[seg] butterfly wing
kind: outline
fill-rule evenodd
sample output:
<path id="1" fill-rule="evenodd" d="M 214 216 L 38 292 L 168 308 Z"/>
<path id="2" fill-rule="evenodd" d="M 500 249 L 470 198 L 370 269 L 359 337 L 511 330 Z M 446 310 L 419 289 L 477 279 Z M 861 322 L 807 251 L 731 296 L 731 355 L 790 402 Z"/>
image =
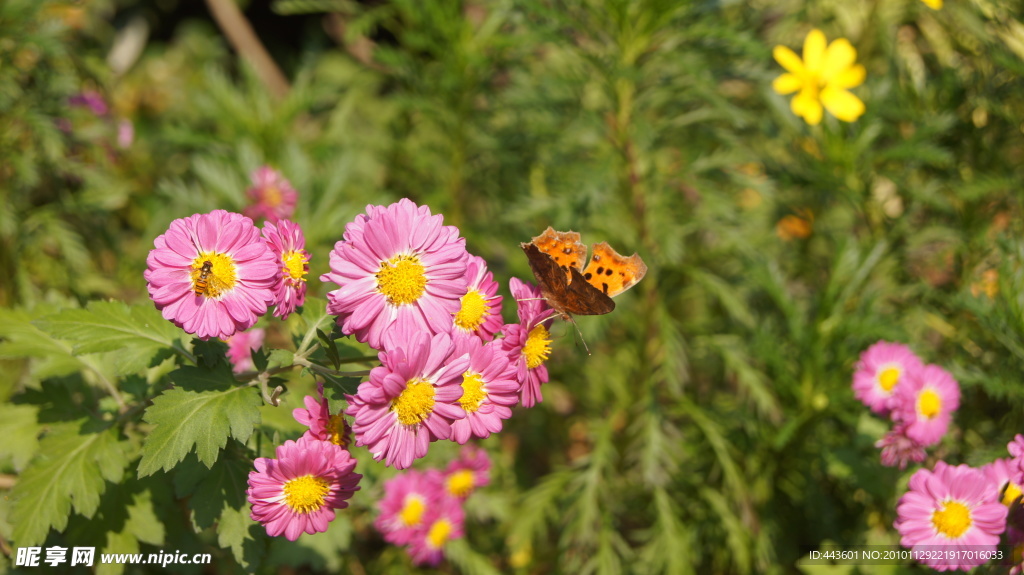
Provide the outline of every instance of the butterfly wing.
<path id="1" fill-rule="evenodd" d="M 636 253 L 629 257 L 624 257 L 619 254 L 604 241 L 593 245 L 591 251 L 592 255 L 589 263 L 582 273 L 583 278 L 592 286 L 610 298 L 622 293 L 640 281 L 645 275 L 648 267 Z"/>
<path id="2" fill-rule="evenodd" d="M 557 232 L 550 226 L 540 235 L 533 238 L 532 243 L 541 252 L 547 255 L 560 267 L 564 270 L 567 281 L 571 281 L 570 269 L 574 268 L 581 272 L 586 261 L 587 246 L 582 244 L 580 234 L 572 231 L 564 232 Z"/>
<path id="3" fill-rule="evenodd" d="M 573 267 L 569 267 L 568 273 L 551 257 L 533 244 L 522 243 L 521 246 L 527 256 L 529 264 L 537 280 L 542 293 L 549 305 L 563 316 L 567 314 L 586 315 L 601 315 L 611 312 L 615 306 L 614 301 L 586 281 L 580 271 Z"/>

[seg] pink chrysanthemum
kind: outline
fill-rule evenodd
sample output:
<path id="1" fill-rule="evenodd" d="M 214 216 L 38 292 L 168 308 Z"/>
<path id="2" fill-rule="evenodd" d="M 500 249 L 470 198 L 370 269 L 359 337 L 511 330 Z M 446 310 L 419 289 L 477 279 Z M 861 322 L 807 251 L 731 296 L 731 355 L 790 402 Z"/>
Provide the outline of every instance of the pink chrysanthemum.
<path id="1" fill-rule="evenodd" d="M 855 396 L 876 413 L 885 415 L 891 411 L 889 404 L 893 394 L 900 384 L 906 380 L 908 374 L 923 367 L 921 360 L 905 345 L 901 344 L 879 341 L 863 352 L 855 366 L 855 372 L 853 378 L 853 388 Z"/>
<path id="2" fill-rule="evenodd" d="M 264 343 L 265 335 L 265 330 L 260 328 L 254 328 L 243 332 L 239 332 L 227 339 L 228 348 L 226 355 L 232 365 L 233 372 L 237 374 L 252 370 L 254 369 L 251 352 L 260 349 Z"/>
<path id="3" fill-rule="evenodd" d="M 883 465 L 890 467 L 898 466 L 901 470 L 906 468 L 908 462 L 920 463 L 925 460 L 926 456 L 925 448 L 916 441 L 906 436 L 906 425 L 897 423 L 889 433 L 874 445 L 881 450 L 881 461 Z"/>
<path id="4" fill-rule="evenodd" d="M 504 420 L 512 416 L 511 407 L 517 403 L 520 385 L 516 377 L 516 368 L 510 364 L 507 353 L 500 348 L 500 342 L 492 341 L 485 344 L 475 335 L 456 335 L 455 340 L 455 349 L 453 356 L 468 354 L 470 361 L 468 369 L 462 374 L 462 395 L 459 402 L 466 414 L 465 418 L 453 421 L 450 439 L 464 445 L 471 437 L 485 438 L 502 430 Z"/>
<path id="5" fill-rule="evenodd" d="M 392 544 L 403 545 L 410 543 L 418 534 L 426 528 L 425 516 L 438 502 L 442 494 L 439 485 L 429 479 L 427 474 L 414 470 L 407 470 L 384 482 L 384 496 L 378 502 L 379 514 L 373 523 L 385 540 Z"/>
<path id="6" fill-rule="evenodd" d="M 375 460 L 384 460 L 387 465 L 402 469 L 409 467 L 414 459 L 425 456 L 430 441 L 450 438 L 452 421 L 466 417 L 460 404 L 462 375 L 469 366 L 469 355 L 453 356 L 454 346 L 448 334 L 404 333 L 401 338 L 389 338 L 387 349 L 379 354 L 382 365 L 372 369 L 368 381 L 359 385 L 356 396 L 348 396 L 349 404 L 346 414 L 353 417 L 352 427 L 357 445 L 368 447 Z"/>
<path id="7" fill-rule="evenodd" d="M 1005 528 L 1007 510 L 989 488 L 989 482 L 981 471 L 965 465 L 953 467 L 939 460 L 933 471 L 920 469 L 910 479 L 908 492 L 901 497 L 897 507 L 898 517 L 894 525 L 901 535 L 901 545 L 919 551 L 934 551 L 969 546 L 976 550 L 995 549 Z M 988 561 L 971 554 L 960 559 L 944 557 L 940 559 L 936 553 L 936 559 L 926 554 L 923 563 L 939 571 L 960 569 L 966 570 Z"/>
<path id="8" fill-rule="evenodd" d="M 960 391 L 957 382 L 945 369 L 935 365 L 927 365 L 920 369 L 908 373 L 908 379 L 897 388 L 892 398 L 892 418 L 896 421 L 905 423 L 905 435 L 923 446 L 933 445 L 939 442 L 948 429 L 953 413 L 959 406 Z"/>
<path id="9" fill-rule="evenodd" d="M 355 334 L 357 340 L 382 350 L 385 332 L 394 328 L 435 333 L 451 332 L 452 315 L 460 309 L 460 299 L 465 293 L 465 278 L 468 255 L 456 227 L 442 225 L 442 215 L 431 215 L 428 208 L 404 199 L 385 208 L 368 206 L 366 216 L 358 217 L 346 227 L 343 240 L 338 242 L 330 254 L 330 272 L 321 276 L 321 281 L 337 283 L 341 288 L 328 293 L 328 312 L 335 315 L 345 334 Z"/>
<path id="10" fill-rule="evenodd" d="M 429 565 L 434 566 L 440 563 L 444 556 L 444 547 L 449 541 L 462 538 L 464 534 L 464 511 L 459 500 L 452 498 L 442 498 L 424 515 L 425 527 L 416 533 L 416 537 L 410 542 L 408 551 L 414 563 L 418 565 Z"/>
<path id="11" fill-rule="evenodd" d="M 279 268 L 273 254 L 249 218 L 222 210 L 215 210 L 208 214 L 197 214 L 173 221 L 167 232 L 155 239 L 155 247 L 148 255 L 145 277 L 149 294 L 164 317 L 188 332 L 204 339 L 215 337 L 225 339 L 252 326 L 274 300 L 272 289 L 278 278 Z"/>
<path id="12" fill-rule="evenodd" d="M 348 507 L 347 501 L 359 487 L 360 474 L 354 473 L 356 462 L 347 451 L 332 443 L 303 437 L 296 441 L 287 441 L 276 449 L 276 459 L 258 457 L 254 462 L 256 470 L 249 474 L 247 495 L 252 507 L 251 518 L 264 525 L 269 536 L 283 535 L 293 542 L 304 532 L 310 534 L 326 531 L 328 525 L 335 517 L 334 510 Z"/>
<path id="13" fill-rule="evenodd" d="M 1024 435 L 1017 434 L 1011 442 L 1007 444 L 1007 449 L 1014 462 L 1014 465 L 1019 471 L 1024 472 Z"/>
<path id="14" fill-rule="evenodd" d="M 478 447 L 464 446 L 458 459 L 450 463 L 441 475 L 441 483 L 445 494 L 460 500 L 464 500 L 476 490 L 489 484 L 490 480 L 489 473 L 491 466 L 491 462 L 486 450 Z"/>
<path id="15" fill-rule="evenodd" d="M 1024 494 L 1022 487 L 1024 483 L 1024 475 L 1015 467 L 1012 458 L 1002 458 L 982 466 L 981 470 L 992 484 L 991 488 L 995 491 L 997 498 L 1008 508 Z"/>
<path id="16" fill-rule="evenodd" d="M 252 186 L 246 192 L 251 204 L 243 209 L 243 213 L 254 220 L 264 219 L 271 222 L 276 222 L 282 219 L 289 219 L 293 216 L 297 202 L 297 193 L 288 180 L 281 174 L 269 166 L 262 166 L 251 173 Z"/>
<path id="17" fill-rule="evenodd" d="M 318 397 L 305 396 L 304 401 L 306 408 L 297 408 L 293 410 L 293 416 L 299 423 L 310 427 L 302 436 L 333 443 L 347 450 L 351 439 L 351 428 L 342 413 L 332 414 L 326 397 L 323 391 L 323 383 L 318 383 Z"/>
<path id="18" fill-rule="evenodd" d="M 504 337 L 500 340 L 502 348 L 508 355 L 510 362 L 515 367 L 517 380 L 520 384 L 520 394 L 522 405 L 528 408 L 544 400 L 540 388 L 550 378 L 544 362 L 549 358 L 551 349 L 551 337 L 548 330 L 553 320 L 552 316 L 553 312 L 544 300 L 539 288 L 513 277 L 510 281 L 510 291 L 518 303 L 519 324 L 509 324 L 503 327 Z"/>
<path id="19" fill-rule="evenodd" d="M 493 274 L 487 270 L 486 263 L 481 257 L 471 255 L 468 261 L 464 294 L 460 299 L 460 309 L 453 315 L 453 329 L 456 334 L 472 334 L 484 341 L 491 341 L 502 326 L 501 305 L 503 297 L 497 295 L 498 284 L 493 278 Z"/>
<path id="20" fill-rule="evenodd" d="M 310 254 L 304 249 L 305 241 L 304 235 L 299 225 L 284 218 L 275 223 L 268 220 L 264 225 L 263 235 L 281 267 L 280 279 L 275 286 L 275 316 L 285 320 L 298 307 L 303 305 L 307 288 L 306 277 L 309 267 Z"/>

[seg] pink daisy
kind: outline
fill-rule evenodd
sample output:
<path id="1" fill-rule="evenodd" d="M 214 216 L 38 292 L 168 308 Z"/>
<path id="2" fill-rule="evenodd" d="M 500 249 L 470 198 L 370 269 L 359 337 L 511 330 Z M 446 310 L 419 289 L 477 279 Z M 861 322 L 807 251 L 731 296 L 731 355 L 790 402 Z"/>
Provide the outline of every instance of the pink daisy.
<path id="1" fill-rule="evenodd" d="M 520 395 L 523 406 L 529 408 L 544 400 L 540 388 L 550 378 L 544 362 L 549 358 L 551 349 L 551 338 L 548 330 L 553 320 L 552 311 L 544 299 L 539 288 L 515 278 L 510 279 L 510 291 L 518 303 L 519 324 L 509 324 L 503 327 L 504 337 L 500 340 L 502 347 L 516 371 L 516 378 L 520 385 Z"/>
<path id="2" fill-rule="evenodd" d="M 289 219 L 294 215 L 298 194 L 287 179 L 281 174 L 269 166 L 261 166 L 250 175 L 253 185 L 245 192 L 252 203 L 243 210 L 244 214 L 255 220 L 264 219 L 271 222 L 276 222 L 281 219 Z"/>
<path id="3" fill-rule="evenodd" d="M 274 300 L 273 287 L 278 280 L 279 269 L 274 256 L 249 218 L 222 210 L 215 210 L 208 214 L 197 214 L 173 221 L 167 232 L 154 239 L 155 248 L 149 252 L 145 277 L 149 294 L 164 317 L 188 332 L 204 340 L 213 337 L 225 339 L 252 326 Z"/>
<path id="4" fill-rule="evenodd" d="M 449 541 L 464 537 L 464 511 L 459 500 L 452 498 L 442 498 L 426 513 L 424 518 L 425 528 L 417 532 L 415 537 L 409 544 L 409 552 L 414 564 L 435 566 L 444 558 L 444 547 Z"/>
<path id="5" fill-rule="evenodd" d="M 936 365 L 928 365 L 920 369 L 910 372 L 907 381 L 897 388 L 892 398 L 892 418 L 896 421 L 905 423 L 905 435 L 925 447 L 938 443 L 948 429 L 953 413 L 959 406 L 960 391 L 957 382 L 947 371 Z"/>
<path id="6" fill-rule="evenodd" d="M 452 421 L 466 417 L 460 405 L 462 374 L 469 368 L 469 355 L 453 356 L 454 348 L 450 336 L 444 333 L 432 335 L 421 331 L 394 338 L 389 337 L 386 349 L 378 354 L 382 365 L 372 369 L 368 381 L 359 385 L 356 396 L 347 396 L 349 404 L 346 414 L 353 417 L 352 427 L 357 445 L 368 447 L 375 460 L 384 460 L 387 465 L 402 469 L 409 467 L 414 459 L 425 456 L 430 441 L 450 438 Z"/>
<path id="7" fill-rule="evenodd" d="M 991 487 L 995 492 L 998 499 L 1009 508 L 1024 492 L 1021 487 L 1024 483 L 1024 474 L 1014 466 L 1014 461 L 1009 458 L 1003 458 L 984 465 L 980 469 L 991 483 Z"/>
<path id="8" fill-rule="evenodd" d="M 907 374 L 923 367 L 922 362 L 906 345 L 879 341 L 863 352 L 855 366 L 855 372 L 853 378 L 853 389 L 856 397 L 869 407 L 873 412 L 885 415 L 890 411 L 889 401 L 898 386 L 906 380 Z"/>
<path id="9" fill-rule="evenodd" d="M 442 225 L 442 215 L 431 215 L 428 208 L 404 199 L 385 208 L 368 206 L 366 216 L 358 217 L 346 227 L 343 240 L 338 242 L 330 254 L 330 272 L 321 276 L 321 281 L 337 283 L 341 288 L 328 293 L 328 312 L 335 315 L 345 334 L 355 334 L 357 340 L 382 350 L 385 332 L 396 327 L 411 326 L 414 332 L 445 333 L 451 331 L 452 315 L 460 310 L 460 298 L 466 294 L 465 278 L 468 256 L 457 228 Z"/>
<path id="10" fill-rule="evenodd" d="M 323 382 L 318 384 L 318 397 L 305 396 L 304 401 L 306 408 L 297 408 L 293 410 L 293 417 L 300 423 L 311 428 L 304 433 L 303 437 L 324 441 L 328 441 L 347 449 L 351 440 L 351 428 L 342 413 L 331 414 L 328 401 L 323 392 Z"/>
<path id="11" fill-rule="evenodd" d="M 1013 460 L 1015 467 L 1022 472 L 1024 472 L 1024 435 L 1017 434 L 1011 442 L 1007 445 L 1007 449 Z"/>
<path id="12" fill-rule="evenodd" d="M 503 297 L 497 295 L 498 284 L 493 278 L 493 274 L 487 270 L 486 263 L 481 257 L 471 255 L 468 261 L 464 294 L 460 299 L 460 309 L 454 314 L 453 325 L 454 333 L 473 334 L 485 341 L 491 341 L 502 326 L 501 305 Z"/>
<path id="13" fill-rule="evenodd" d="M 926 459 L 925 447 L 906 435 L 906 424 L 898 424 L 883 438 L 874 445 L 881 450 L 881 461 L 883 465 L 890 467 L 898 466 L 901 470 L 906 468 L 908 462 L 920 463 Z"/>
<path id="14" fill-rule="evenodd" d="M 269 536 L 283 535 L 293 542 L 304 532 L 310 534 L 326 531 L 328 525 L 335 517 L 334 510 L 348 507 L 347 501 L 359 487 L 360 474 L 354 473 L 356 462 L 347 451 L 332 443 L 303 437 L 296 441 L 287 441 L 276 449 L 276 459 L 258 458 L 253 462 L 256 470 L 249 473 L 247 496 L 252 506 L 251 518 L 264 525 Z"/>
<path id="15" fill-rule="evenodd" d="M 407 470 L 384 482 L 384 496 L 378 502 L 379 514 L 373 523 L 387 542 L 397 545 L 404 545 L 409 543 L 422 531 L 426 528 L 425 517 L 428 511 L 436 505 L 441 495 L 439 486 L 428 479 L 427 474 L 416 470 Z"/>
<path id="16" fill-rule="evenodd" d="M 261 328 L 255 328 L 245 331 L 239 332 L 227 339 L 228 348 L 226 355 L 233 367 L 233 372 L 237 374 L 249 371 L 254 370 L 251 352 L 260 349 L 264 342 L 265 334 L 265 330 Z"/>
<path id="17" fill-rule="evenodd" d="M 310 254 L 304 249 L 305 239 L 302 231 L 298 224 L 282 218 L 276 223 L 268 221 L 264 224 L 263 235 L 278 261 L 281 268 L 280 279 L 274 288 L 276 309 L 273 315 L 285 320 L 298 307 L 303 305 L 307 288 L 306 277 L 309 267 Z"/>
<path id="18" fill-rule="evenodd" d="M 901 545 L 919 551 L 937 550 L 970 546 L 977 550 L 994 550 L 1005 527 L 1007 511 L 989 487 L 989 482 L 981 471 L 965 465 L 953 467 L 939 460 L 932 471 L 920 469 L 910 479 L 908 492 L 901 497 L 897 507 L 898 517 L 894 525 L 901 535 Z M 969 557 L 962 559 L 926 559 L 923 563 L 939 571 L 960 569 L 966 570 L 988 561 Z"/>
<path id="19" fill-rule="evenodd" d="M 512 415 L 511 407 L 517 403 L 520 385 L 516 379 L 517 371 L 510 363 L 506 352 L 501 349 L 499 342 L 492 341 L 485 344 L 474 335 L 455 336 L 453 357 L 468 354 L 470 362 L 468 368 L 462 375 L 462 395 L 459 402 L 466 414 L 465 418 L 453 421 L 450 439 L 464 445 L 471 437 L 485 438 L 502 430 L 503 421 Z"/>
<path id="20" fill-rule="evenodd" d="M 460 500 L 464 500 L 477 489 L 488 485 L 490 481 L 489 473 L 491 466 L 491 462 L 486 450 L 478 447 L 464 446 L 461 452 L 459 458 L 449 464 L 442 474 L 441 481 L 445 494 Z"/>

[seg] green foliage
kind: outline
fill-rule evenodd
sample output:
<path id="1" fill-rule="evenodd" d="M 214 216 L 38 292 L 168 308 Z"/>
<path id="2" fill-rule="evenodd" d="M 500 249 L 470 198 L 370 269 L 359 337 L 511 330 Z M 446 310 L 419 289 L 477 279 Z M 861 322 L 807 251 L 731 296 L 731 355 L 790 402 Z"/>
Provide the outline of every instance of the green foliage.
<path id="1" fill-rule="evenodd" d="M 497 437 L 484 442 L 495 463 L 493 482 L 467 517 L 467 537 L 449 545 L 443 573 L 759 573 L 843 571 L 842 567 L 796 565 L 805 548 L 826 544 L 898 544 L 893 510 L 911 472 L 882 467 L 874 444 L 890 427 L 853 398 L 849 383 L 857 355 L 877 340 L 901 341 L 955 375 L 964 393 L 952 430 L 926 460 L 981 465 L 1005 454 L 1004 446 L 1024 425 L 1019 375 L 1024 367 L 1024 208 L 1021 203 L 1024 106 L 1024 12 L 1012 2 L 949 2 L 937 12 L 917 0 L 854 2 L 680 2 L 669 0 L 387 0 L 275 0 L 273 20 L 255 28 L 289 78 L 289 94 L 275 99 L 210 18 L 166 13 L 174 3 L 0 1 L 0 393 L 0 469 L 16 481 L 2 499 L 0 533 L 16 545 L 94 545 L 103 552 L 212 551 L 218 571 L 409 572 L 409 558 L 383 541 L 371 525 L 388 471 L 357 446 L 362 489 L 324 535 L 271 539 L 250 518 L 244 490 L 252 462 L 303 431 L 289 415 L 322 379 L 335 413 L 376 360 L 374 352 L 342 335 L 326 311 L 328 252 L 364 206 L 409 197 L 454 223 L 501 283 L 531 273 L 517 246 L 550 225 L 643 257 L 650 271 L 609 316 L 577 318 L 589 356 L 571 326 L 557 326 L 542 405 L 516 411 Z M 305 307 L 286 321 L 264 317 L 267 341 L 248 373 L 232 374 L 222 341 L 191 341 L 146 298 L 145 257 L 173 219 L 214 209 L 243 210 L 251 172 L 264 164 L 277 168 L 300 191 L 296 215 L 312 255 Z M 859 120 L 807 126 L 770 84 L 783 71 L 771 57 L 776 44 L 798 49 L 811 28 L 851 41 L 868 76 L 854 92 L 867 106 Z M 131 46 L 130 21 L 137 16 L 151 35 L 128 65 L 114 66 L 114 53 Z M 68 102 L 92 91 L 110 107 L 105 116 Z M 435 467 L 453 452 L 438 442 L 427 459 Z M 129 147 L 116 140 L 122 120 L 135 127 Z M 506 321 L 515 321 L 515 304 L 503 288 Z M 303 25 L 299 44 L 283 34 Z"/>

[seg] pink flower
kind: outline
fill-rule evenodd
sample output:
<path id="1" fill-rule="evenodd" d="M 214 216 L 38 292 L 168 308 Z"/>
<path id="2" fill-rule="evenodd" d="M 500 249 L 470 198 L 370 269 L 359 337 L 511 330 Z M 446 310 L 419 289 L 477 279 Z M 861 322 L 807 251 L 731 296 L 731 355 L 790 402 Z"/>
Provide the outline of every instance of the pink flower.
<path id="1" fill-rule="evenodd" d="M 243 332 L 239 332 L 227 339 L 228 348 L 226 355 L 233 367 L 233 372 L 239 374 L 254 369 L 251 352 L 260 349 L 263 344 L 265 336 L 265 330 L 260 328 L 255 328 Z"/>
<path id="2" fill-rule="evenodd" d="M 302 437 L 331 442 L 347 450 L 351 439 L 351 429 L 342 413 L 332 414 L 326 397 L 323 392 L 323 382 L 318 384 L 318 397 L 304 396 L 304 403 L 307 408 L 297 408 L 293 410 L 293 417 L 300 423 L 309 427 Z"/>
<path id="3" fill-rule="evenodd" d="M 916 441 L 906 436 L 906 424 L 896 424 L 894 428 L 882 439 L 876 442 L 875 446 L 881 449 L 881 460 L 882 464 L 889 467 L 898 466 L 901 470 L 906 468 L 908 461 L 919 463 L 925 460 L 926 456 L 925 448 Z"/>
<path id="4" fill-rule="evenodd" d="M 417 532 L 415 538 L 409 543 L 409 552 L 414 564 L 435 566 L 444 558 L 444 547 L 448 541 L 464 537 L 464 512 L 460 502 L 453 498 L 441 498 L 424 516 L 425 528 Z"/>
<path id="5" fill-rule="evenodd" d="M 335 517 L 334 510 L 348 507 L 348 500 L 359 487 L 360 474 L 353 473 L 356 462 L 347 451 L 332 443 L 303 437 L 296 441 L 287 441 L 276 449 L 276 459 L 258 458 L 253 462 L 257 470 L 249 473 L 247 496 L 252 507 L 251 518 L 264 525 L 269 536 L 283 535 L 293 542 L 304 532 L 310 534 L 326 531 L 328 525 Z"/>
<path id="6" fill-rule="evenodd" d="M 446 495 L 460 500 L 464 500 L 477 489 L 488 485 L 490 481 L 489 474 L 491 462 L 486 451 L 480 447 L 464 446 L 458 459 L 450 463 L 442 474 L 440 482 Z"/>
<path id="7" fill-rule="evenodd" d="M 149 252 L 145 277 L 149 294 L 164 317 L 188 332 L 204 340 L 213 337 L 225 339 L 254 325 L 274 298 L 272 287 L 278 280 L 279 268 L 272 253 L 249 218 L 222 210 L 215 210 L 208 214 L 197 214 L 173 221 L 167 232 L 155 239 L 155 248 Z"/>
<path id="8" fill-rule="evenodd" d="M 908 492 L 900 498 L 897 508 L 898 517 L 894 525 L 901 535 L 901 545 L 919 551 L 932 551 L 970 546 L 975 550 L 994 550 L 1005 527 L 1007 510 L 989 488 L 990 484 L 981 471 L 964 465 L 953 467 L 939 460 L 932 471 L 920 469 L 910 479 Z M 961 558 L 923 558 L 923 563 L 939 571 L 958 569 L 967 570 L 988 561 L 974 556 Z"/>
<path id="9" fill-rule="evenodd" d="M 879 341 L 868 348 L 860 357 L 856 365 L 853 380 L 853 389 L 856 397 L 869 407 L 873 412 L 885 415 L 891 410 L 889 403 L 896 389 L 907 379 L 907 375 L 923 367 L 922 362 L 906 345 Z"/>
<path id="10" fill-rule="evenodd" d="M 933 445 L 939 442 L 948 429 L 954 411 L 958 408 L 960 394 L 959 385 L 947 371 L 936 365 L 928 365 L 920 369 L 910 372 L 907 381 L 896 389 L 892 399 L 892 418 L 896 421 L 905 423 L 905 435 L 923 446 Z"/>
<path id="11" fill-rule="evenodd" d="M 520 385 L 520 395 L 523 406 L 528 408 L 544 400 L 540 388 L 549 378 L 548 371 L 544 363 L 549 357 L 551 349 L 551 338 L 548 330 L 553 320 L 552 311 L 542 296 L 539 288 L 515 278 L 510 279 L 510 291 L 519 304 L 518 308 L 519 324 L 509 324 L 503 327 L 504 337 L 500 340 L 502 347 L 516 371 L 516 378 Z"/>
<path id="12" fill-rule="evenodd" d="M 244 214 L 255 220 L 262 219 L 272 222 L 276 222 L 281 219 L 290 219 L 294 213 L 298 194 L 287 179 L 277 171 L 268 166 L 261 166 L 250 175 L 253 185 L 246 193 L 252 203 L 243 210 Z"/>
<path id="13" fill-rule="evenodd" d="M 466 417 L 460 404 L 462 375 L 469 366 L 469 355 L 453 356 L 454 348 L 450 337 L 444 333 L 432 335 L 419 331 L 389 338 L 385 350 L 378 355 L 382 364 L 371 371 L 368 381 L 360 384 L 355 396 L 347 396 L 349 404 L 346 414 L 354 417 L 352 427 L 357 445 L 368 446 L 374 460 L 385 460 L 386 465 L 402 469 L 409 467 L 415 459 L 425 456 L 430 441 L 450 438 L 452 421 Z"/>
<path id="14" fill-rule="evenodd" d="M 387 207 L 367 206 L 367 216 L 359 216 L 346 227 L 343 240 L 338 242 L 330 254 L 330 272 L 321 276 L 321 281 L 337 283 L 341 288 L 328 293 L 328 313 L 335 314 L 344 334 L 355 334 L 357 340 L 382 350 L 385 334 L 392 329 L 444 333 L 451 332 L 452 317 L 460 308 L 460 299 L 466 292 L 465 278 L 468 256 L 457 228 L 442 225 L 442 215 L 431 215 L 428 208 L 404 199 Z"/>
<path id="15" fill-rule="evenodd" d="M 996 493 L 996 498 L 1009 508 L 1023 494 L 1022 487 L 1024 483 L 1024 474 L 1013 465 L 1014 461 L 1009 458 L 1003 458 L 984 465 L 980 468 L 991 484 L 991 489 Z"/>
<path id="16" fill-rule="evenodd" d="M 92 113 L 97 116 L 105 116 L 109 113 L 109 108 L 105 100 L 101 94 L 93 90 L 85 90 L 69 98 L 68 104 L 73 107 L 80 107 L 89 108 Z"/>
<path id="17" fill-rule="evenodd" d="M 268 221 L 264 224 L 263 235 L 278 261 L 281 268 L 280 278 L 274 289 L 276 307 L 274 316 L 286 319 L 298 307 L 303 305 L 307 288 L 306 277 L 309 267 L 310 254 L 304 249 L 305 239 L 302 231 L 298 224 L 282 218 L 276 223 Z"/>
<path id="18" fill-rule="evenodd" d="M 373 523 L 387 542 L 397 545 L 409 544 L 418 534 L 426 528 L 425 516 L 438 502 L 442 494 L 439 485 L 429 480 L 427 474 L 414 470 L 407 470 L 384 482 L 384 496 L 378 502 L 379 514 Z"/>
<path id="19" fill-rule="evenodd" d="M 501 305 L 503 297 L 497 295 L 498 283 L 493 280 L 493 274 L 487 270 L 485 261 L 477 256 L 469 256 L 464 293 L 460 299 L 460 309 L 454 314 L 453 327 L 455 333 L 473 334 L 485 341 L 491 341 L 502 326 Z"/>
<path id="20" fill-rule="evenodd" d="M 1024 472 L 1024 435 L 1017 434 L 1011 442 L 1007 445 L 1007 449 L 1013 460 L 1013 464 L 1019 471 Z"/>
<path id="21" fill-rule="evenodd" d="M 455 349 L 453 356 L 468 354 L 470 362 L 468 369 L 462 374 L 462 395 L 459 402 L 466 414 L 465 418 L 453 421 L 450 439 L 464 445 L 471 437 L 485 438 L 502 430 L 504 421 L 512 415 L 511 407 L 517 403 L 520 385 L 516 378 L 517 370 L 510 363 L 506 352 L 501 349 L 500 342 L 492 341 L 485 344 L 474 335 L 461 335 L 454 338 Z"/>

